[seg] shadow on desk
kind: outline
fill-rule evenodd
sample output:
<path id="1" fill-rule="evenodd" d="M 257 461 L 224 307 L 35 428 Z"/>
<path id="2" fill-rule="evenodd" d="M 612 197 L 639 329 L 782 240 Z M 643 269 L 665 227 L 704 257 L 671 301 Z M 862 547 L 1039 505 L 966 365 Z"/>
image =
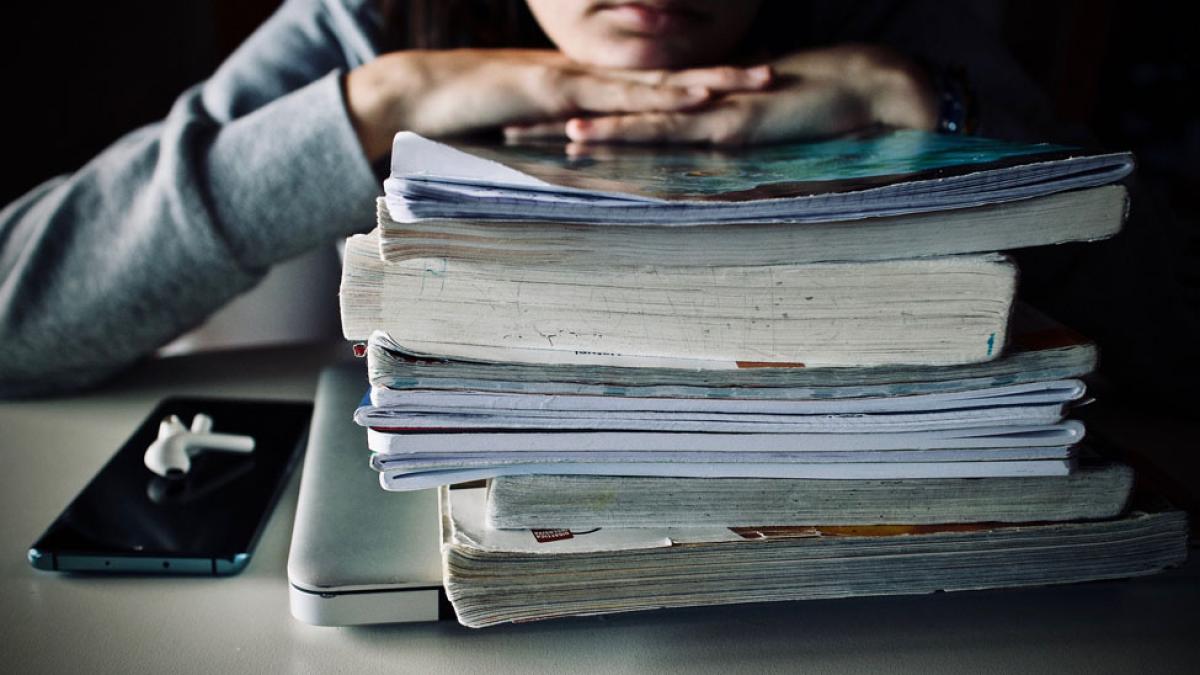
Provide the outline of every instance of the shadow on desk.
<path id="1" fill-rule="evenodd" d="M 332 342 L 224 350 L 215 350 L 148 360 L 119 375 L 88 395 L 110 397 L 133 393 L 143 398 L 148 390 L 162 389 L 165 395 L 231 396 L 239 392 L 247 396 L 313 399 L 320 370 L 327 365 L 354 358 L 349 342 Z"/>

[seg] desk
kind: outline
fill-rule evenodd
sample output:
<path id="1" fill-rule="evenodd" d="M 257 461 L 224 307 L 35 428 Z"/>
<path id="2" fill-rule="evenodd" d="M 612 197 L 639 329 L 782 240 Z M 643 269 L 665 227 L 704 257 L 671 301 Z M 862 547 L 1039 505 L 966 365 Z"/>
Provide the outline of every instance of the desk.
<path id="1" fill-rule="evenodd" d="M 726 673 L 734 671 L 793 672 L 1186 672 L 1200 661 L 1200 566 L 1194 557 L 1186 567 L 1146 579 L 1043 588 L 662 611 L 471 630 L 449 623 L 322 629 L 297 622 L 289 614 L 285 565 L 300 476 L 294 475 L 245 572 L 232 578 L 79 578 L 32 570 L 25 561 L 25 550 L 108 458 L 161 397 L 180 394 L 310 399 L 320 367 L 347 354 L 345 344 L 238 351 L 149 361 L 103 389 L 67 398 L 0 403 L 0 447 L 8 468 L 1 480 L 0 672 L 389 672 L 560 673 L 573 671 Z"/>

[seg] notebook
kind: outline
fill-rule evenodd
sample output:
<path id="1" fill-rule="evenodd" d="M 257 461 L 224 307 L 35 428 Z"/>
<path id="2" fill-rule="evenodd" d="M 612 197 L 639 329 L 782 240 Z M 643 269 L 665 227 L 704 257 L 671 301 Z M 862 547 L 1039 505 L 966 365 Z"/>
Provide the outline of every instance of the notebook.
<path id="1" fill-rule="evenodd" d="M 436 489 L 393 494 L 379 489 L 378 474 L 369 467 L 366 431 L 351 419 L 366 382 L 365 361 L 328 367 L 320 377 L 302 477 L 288 564 L 291 612 L 297 619 L 314 625 L 335 626 L 426 621 L 454 617 L 443 593 Z"/>

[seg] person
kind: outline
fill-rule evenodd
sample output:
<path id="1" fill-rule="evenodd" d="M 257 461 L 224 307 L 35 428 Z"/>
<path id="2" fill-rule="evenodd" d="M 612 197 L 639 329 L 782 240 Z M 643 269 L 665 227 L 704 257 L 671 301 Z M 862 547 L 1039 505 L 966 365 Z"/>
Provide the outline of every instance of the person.
<path id="1" fill-rule="evenodd" d="M 0 397 L 50 393 L 95 385 L 196 325 L 231 299 L 254 286 L 271 266 L 370 225 L 380 178 L 374 168 L 387 156 L 392 135 L 401 128 L 436 137 L 499 130 L 513 138 L 559 136 L 585 143 L 617 141 L 746 144 L 826 136 L 873 125 L 932 129 L 940 120 L 936 75 L 951 67 L 964 68 L 979 106 L 979 133 L 1006 138 L 1041 138 L 1048 105 L 970 4 L 948 13 L 940 3 L 680 0 L 543 0 L 482 2 L 289 0 L 204 82 L 181 94 L 163 121 L 129 133 L 74 173 L 47 181 L 0 210 Z M 466 25 L 479 18 L 516 17 L 506 30 Z"/>

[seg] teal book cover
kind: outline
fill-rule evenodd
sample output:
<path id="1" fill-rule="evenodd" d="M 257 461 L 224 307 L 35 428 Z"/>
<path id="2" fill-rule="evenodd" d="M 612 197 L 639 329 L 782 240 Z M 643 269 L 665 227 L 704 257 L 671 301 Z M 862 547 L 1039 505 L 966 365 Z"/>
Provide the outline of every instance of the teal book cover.
<path id="1" fill-rule="evenodd" d="M 864 188 L 1095 153 L 1047 143 L 1033 144 L 907 130 L 820 141 L 725 149 L 685 146 L 615 145 L 592 146 L 552 143 L 515 145 L 455 144 L 461 150 L 489 159 L 558 186 L 608 193 L 621 193 L 658 199 L 700 201 L 712 200 L 737 201 L 850 191 Z"/>

